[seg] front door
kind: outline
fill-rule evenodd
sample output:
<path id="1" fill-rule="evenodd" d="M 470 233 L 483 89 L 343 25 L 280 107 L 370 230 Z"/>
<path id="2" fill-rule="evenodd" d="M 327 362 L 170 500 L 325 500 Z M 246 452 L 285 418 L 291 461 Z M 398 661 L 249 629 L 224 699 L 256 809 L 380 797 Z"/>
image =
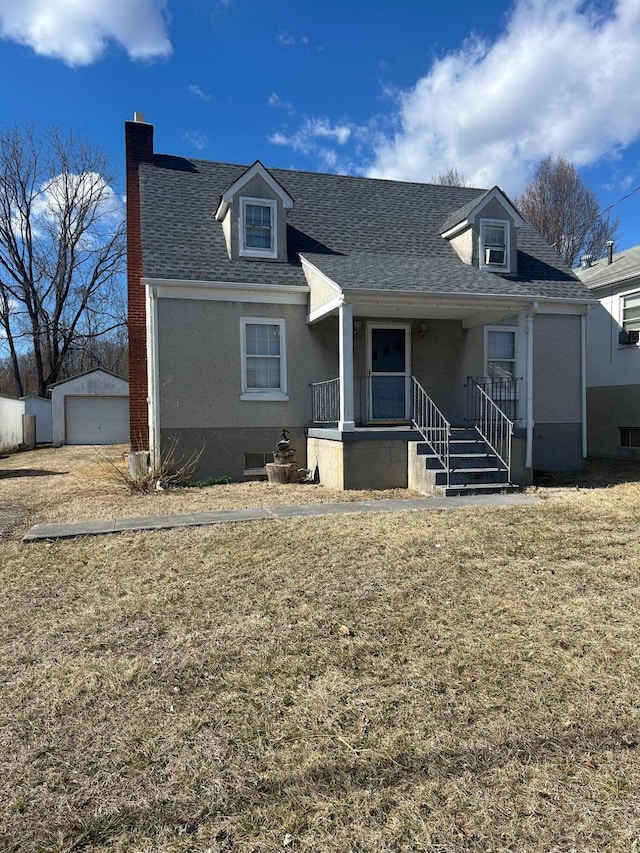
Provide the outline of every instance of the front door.
<path id="1" fill-rule="evenodd" d="M 373 421 L 393 421 L 410 419 L 410 325 L 401 324 L 387 324 L 369 323 L 368 328 L 368 353 L 369 419 Z"/>

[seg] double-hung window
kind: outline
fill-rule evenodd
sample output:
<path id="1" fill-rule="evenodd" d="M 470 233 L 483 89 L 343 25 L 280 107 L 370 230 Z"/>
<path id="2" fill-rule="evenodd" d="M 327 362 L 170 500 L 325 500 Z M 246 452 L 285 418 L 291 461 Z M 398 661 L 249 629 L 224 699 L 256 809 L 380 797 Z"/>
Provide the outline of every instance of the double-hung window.
<path id="1" fill-rule="evenodd" d="M 514 330 L 507 330 L 487 329 L 487 375 L 493 379 L 515 379 L 516 358 L 515 341 L 516 334 Z"/>
<path id="2" fill-rule="evenodd" d="M 483 219 L 480 224 L 480 264 L 481 268 L 505 272 L 509 272 L 510 268 L 509 249 L 509 230 L 508 223 L 503 221 Z"/>
<path id="3" fill-rule="evenodd" d="M 622 297 L 622 322 L 623 334 L 621 337 L 621 343 L 638 343 L 640 339 L 640 292 L 636 292 Z"/>
<path id="4" fill-rule="evenodd" d="M 516 374 L 516 329 L 507 327 L 494 327 L 486 329 L 485 349 L 486 361 L 485 375 L 489 378 L 484 387 L 486 392 L 506 415 L 514 421 L 517 417 L 517 404 L 518 394 Z"/>
<path id="5" fill-rule="evenodd" d="M 250 198 L 241 198 L 241 215 L 240 254 L 246 256 L 273 258 L 277 257 L 276 201 Z"/>
<path id="6" fill-rule="evenodd" d="M 242 394 L 240 399 L 247 400 L 259 399 L 266 400 L 287 400 L 286 354 L 286 325 L 283 319 L 243 317 L 241 321 Z"/>

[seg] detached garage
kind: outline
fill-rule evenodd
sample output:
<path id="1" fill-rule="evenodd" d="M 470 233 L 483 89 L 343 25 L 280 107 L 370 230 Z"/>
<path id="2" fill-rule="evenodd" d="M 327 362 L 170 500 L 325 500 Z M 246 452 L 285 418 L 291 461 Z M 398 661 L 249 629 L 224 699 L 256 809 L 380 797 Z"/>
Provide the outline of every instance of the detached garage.
<path id="1" fill-rule="evenodd" d="M 116 375 L 101 369 L 95 369 L 62 381 L 52 386 L 53 442 L 57 447 L 64 444 L 79 445 L 100 445 L 129 443 L 129 387 L 127 381 Z"/>

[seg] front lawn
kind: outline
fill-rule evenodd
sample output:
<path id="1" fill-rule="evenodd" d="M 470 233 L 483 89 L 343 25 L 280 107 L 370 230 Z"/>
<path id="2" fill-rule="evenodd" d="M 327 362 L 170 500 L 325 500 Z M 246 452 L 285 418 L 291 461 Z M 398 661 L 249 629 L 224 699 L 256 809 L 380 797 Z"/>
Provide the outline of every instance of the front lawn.
<path id="1" fill-rule="evenodd" d="M 328 517 L 100 537 L 24 546 L 14 537 L 0 543 L 0 684 L 0 848 L 14 853 L 221 851 L 506 851 L 591 853 L 640 850 L 640 561 L 637 548 L 640 489 L 635 468 L 621 468 L 593 489 L 587 477 L 541 485 L 538 506 Z"/>

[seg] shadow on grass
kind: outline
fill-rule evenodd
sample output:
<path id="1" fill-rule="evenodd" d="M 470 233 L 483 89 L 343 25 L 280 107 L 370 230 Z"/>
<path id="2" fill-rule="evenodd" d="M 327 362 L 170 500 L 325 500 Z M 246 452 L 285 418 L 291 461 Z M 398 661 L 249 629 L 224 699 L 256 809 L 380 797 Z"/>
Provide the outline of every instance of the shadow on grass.
<path id="1" fill-rule="evenodd" d="M 0 479 L 4 479 L 28 477 L 33 477 L 56 476 L 68 473 L 64 471 L 51 471 L 43 469 L 17 469 L 13 470 L 9 469 L 0 470 Z"/>
<path id="2" fill-rule="evenodd" d="M 640 462 L 599 458 L 588 458 L 586 461 L 585 470 L 581 472 L 534 472 L 534 485 L 548 487 L 563 488 L 605 488 L 625 483 L 640 483 Z"/>

